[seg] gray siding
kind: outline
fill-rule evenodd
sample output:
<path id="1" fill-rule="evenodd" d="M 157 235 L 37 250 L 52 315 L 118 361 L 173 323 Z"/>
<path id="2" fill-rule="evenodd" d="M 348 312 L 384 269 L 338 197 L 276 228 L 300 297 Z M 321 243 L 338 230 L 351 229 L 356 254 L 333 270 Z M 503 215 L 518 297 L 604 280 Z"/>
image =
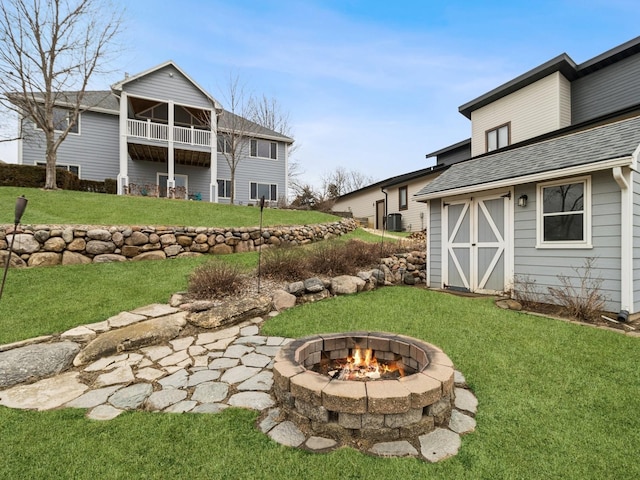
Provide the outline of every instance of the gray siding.
<path id="1" fill-rule="evenodd" d="M 172 66 L 169 65 L 149 74 L 125 84 L 123 89 L 128 95 L 147 97 L 154 99 L 167 100 L 172 100 L 177 103 L 193 106 L 197 106 L 205 108 L 211 108 L 211 102 L 206 95 L 193 85 L 188 79 Z"/>
<path id="2" fill-rule="evenodd" d="M 58 149 L 57 164 L 80 165 L 80 177 L 84 179 L 102 181 L 106 178 L 116 179 L 119 169 L 118 116 L 111 115 L 94 112 L 85 112 L 81 114 L 79 134 L 69 134 Z M 44 134 L 35 128 L 33 122 L 26 120 L 23 123 L 24 138 L 22 148 L 22 163 L 26 165 L 34 165 L 39 162 L 46 162 Z"/>
<path id="3" fill-rule="evenodd" d="M 633 292 L 634 312 L 640 311 L 640 174 L 633 172 L 633 194 L 634 198 L 633 203 L 633 271 Z"/>
<path id="4" fill-rule="evenodd" d="M 468 146 L 453 151 L 447 152 L 437 156 L 437 165 L 451 165 L 467 159 L 471 158 L 471 145 L 469 144 Z"/>
<path id="5" fill-rule="evenodd" d="M 441 288 L 442 284 L 442 242 L 441 238 L 442 232 L 442 204 L 441 200 L 433 200 L 429 202 L 430 204 L 430 224 L 427 233 L 430 266 L 430 283 L 429 287 L 434 288 Z"/>
<path id="6" fill-rule="evenodd" d="M 578 123 L 640 103 L 640 55 L 634 55 L 630 57 L 587 75 L 572 82 L 571 89 L 572 117 L 572 124 Z"/>
<path id="7" fill-rule="evenodd" d="M 515 191 L 515 199 L 525 193 L 529 200 L 526 208 L 515 207 L 514 272 L 517 279 L 527 277 L 535 282 L 540 293 L 546 294 L 549 286 L 561 286 L 557 275 L 564 275 L 573 279 L 577 287 L 577 276 L 574 269 L 582 269 L 586 257 L 595 257 L 595 267 L 594 276 L 603 278 L 601 289 L 608 299 L 607 309 L 618 312 L 620 305 L 620 231 L 620 191 L 610 172 L 606 171 L 592 175 L 592 239 L 593 249 L 536 249 L 536 184 L 529 184 L 517 187 Z"/>

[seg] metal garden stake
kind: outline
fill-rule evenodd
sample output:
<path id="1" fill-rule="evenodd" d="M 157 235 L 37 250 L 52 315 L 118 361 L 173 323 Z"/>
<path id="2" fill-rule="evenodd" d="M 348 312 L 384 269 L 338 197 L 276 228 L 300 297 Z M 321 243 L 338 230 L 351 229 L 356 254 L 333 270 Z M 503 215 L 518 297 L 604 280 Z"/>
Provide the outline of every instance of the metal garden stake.
<path id="1" fill-rule="evenodd" d="M 262 238 L 263 211 L 265 203 L 265 196 L 263 195 L 260 200 L 260 223 L 259 230 L 260 234 L 261 242 L 264 241 Z M 261 258 L 262 242 L 258 249 L 258 295 L 260 292 L 261 267 Z"/>
<path id="2" fill-rule="evenodd" d="M 2 282 L 0 286 L 0 297 L 1 299 L 4 287 L 13 249 L 16 234 L 18 226 L 25 211 L 28 201 L 23 194 L 20 198 L 19 196 L 16 201 L 15 212 L 14 228 L 11 242 L 5 264 L 4 272 Z"/>

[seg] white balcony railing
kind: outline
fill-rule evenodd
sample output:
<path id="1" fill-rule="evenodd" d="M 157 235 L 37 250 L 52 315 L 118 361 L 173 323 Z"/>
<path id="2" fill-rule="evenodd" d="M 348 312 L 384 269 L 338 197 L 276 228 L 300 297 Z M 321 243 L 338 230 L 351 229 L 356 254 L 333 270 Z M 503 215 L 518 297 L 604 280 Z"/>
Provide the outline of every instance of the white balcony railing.
<path id="1" fill-rule="evenodd" d="M 139 138 L 143 138 L 151 140 L 168 141 L 168 125 L 156 123 L 149 120 L 143 121 L 132 119 L 127 119 L 127 132 L 128 136 Z M 211 146 L 211 132 L 208 130 L 202 130 L 192 127 L 188 128 L 174 126 L 174 142 L 182 144 L 202 146 Z"/>

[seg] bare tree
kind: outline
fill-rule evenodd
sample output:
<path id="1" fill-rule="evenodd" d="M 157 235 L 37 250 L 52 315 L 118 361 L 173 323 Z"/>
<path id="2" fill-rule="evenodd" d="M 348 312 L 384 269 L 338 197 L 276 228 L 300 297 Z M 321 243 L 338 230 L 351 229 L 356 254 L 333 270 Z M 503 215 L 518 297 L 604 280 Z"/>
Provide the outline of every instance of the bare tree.
<path id="1" fill-rule="evenodd" d="M 268 98 L 265 94 L 260 97 L 252 96 L 249 101 L 249 118 L 254 122 L 261 126 L 269 129 L 291 138 L 293 138 L 293 134 L 289 114 L 275 97 Z M 299 196 L 300 190 L 304 188 L 300 179 L 303 172 L 300 162 L 293 156 L 298 149 L 300 145 L 296 143 L 288 147 L 288 180 L 290 195 L 295 196 Z"/>
<path id="2" fill-rule="evenodd" d="M 219 120 L 219 129 L 220 133 L 218 150 L 222 152 L 230 171 L 230 203 L 233 204 L 235 199 L 235 180 L 236 170 L 242 159 L 250 154 L 251 142 L 256 133 L 258 124 L 250 120 L 251 112 L 251 97 L 246 94 L 244 86 L 237 75 L 230 75 L 228 82 L 223 93 L 226 107 Z"/>
<path id="3" fill-rule="evenodd" d="M 340 166 L 333 171 L 326 173 L 322 178 L 322 189 L 326 197 L 331 198 L 336 198 L 352 191 L 357 190 L 375 181 L 372 177 L 355 170 L 349 170 L 344 167 Z"/>
<path id="4" fill-rule="evenodd" d="M 79 114 L 93 106 L 85 103 L 85 92 L 91 78 L 98 74 L 104 73 L 116 39 L 121 29 L 122 17 L 116 8 L 105 0 L 1 0 L 0 5 L 0 103 L 33 122 L 44 133 L 46 149 L 46 189 L 56 189 L 56 168 L 57 150 L 70 132 L 76 128 Z"/>

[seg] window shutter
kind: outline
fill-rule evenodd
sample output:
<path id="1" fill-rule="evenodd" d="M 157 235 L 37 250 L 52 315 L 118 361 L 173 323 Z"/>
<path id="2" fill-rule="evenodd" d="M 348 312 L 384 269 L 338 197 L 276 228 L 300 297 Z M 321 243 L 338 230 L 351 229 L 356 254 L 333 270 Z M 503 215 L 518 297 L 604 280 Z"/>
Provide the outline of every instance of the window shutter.
<path id="1" fill-rule="evenodd" d="M 273 201 L 276 201 L 277 199 L 277 185 L 273 184 L 270 187 L 270 193 L 271 198 L 269 198 Z"/>
<path id="2" fill-rule="evenodd" d="M 271 142 L 270 157 L 272 159 L 277 159 L 277 143 L 275 142 Z"/>

